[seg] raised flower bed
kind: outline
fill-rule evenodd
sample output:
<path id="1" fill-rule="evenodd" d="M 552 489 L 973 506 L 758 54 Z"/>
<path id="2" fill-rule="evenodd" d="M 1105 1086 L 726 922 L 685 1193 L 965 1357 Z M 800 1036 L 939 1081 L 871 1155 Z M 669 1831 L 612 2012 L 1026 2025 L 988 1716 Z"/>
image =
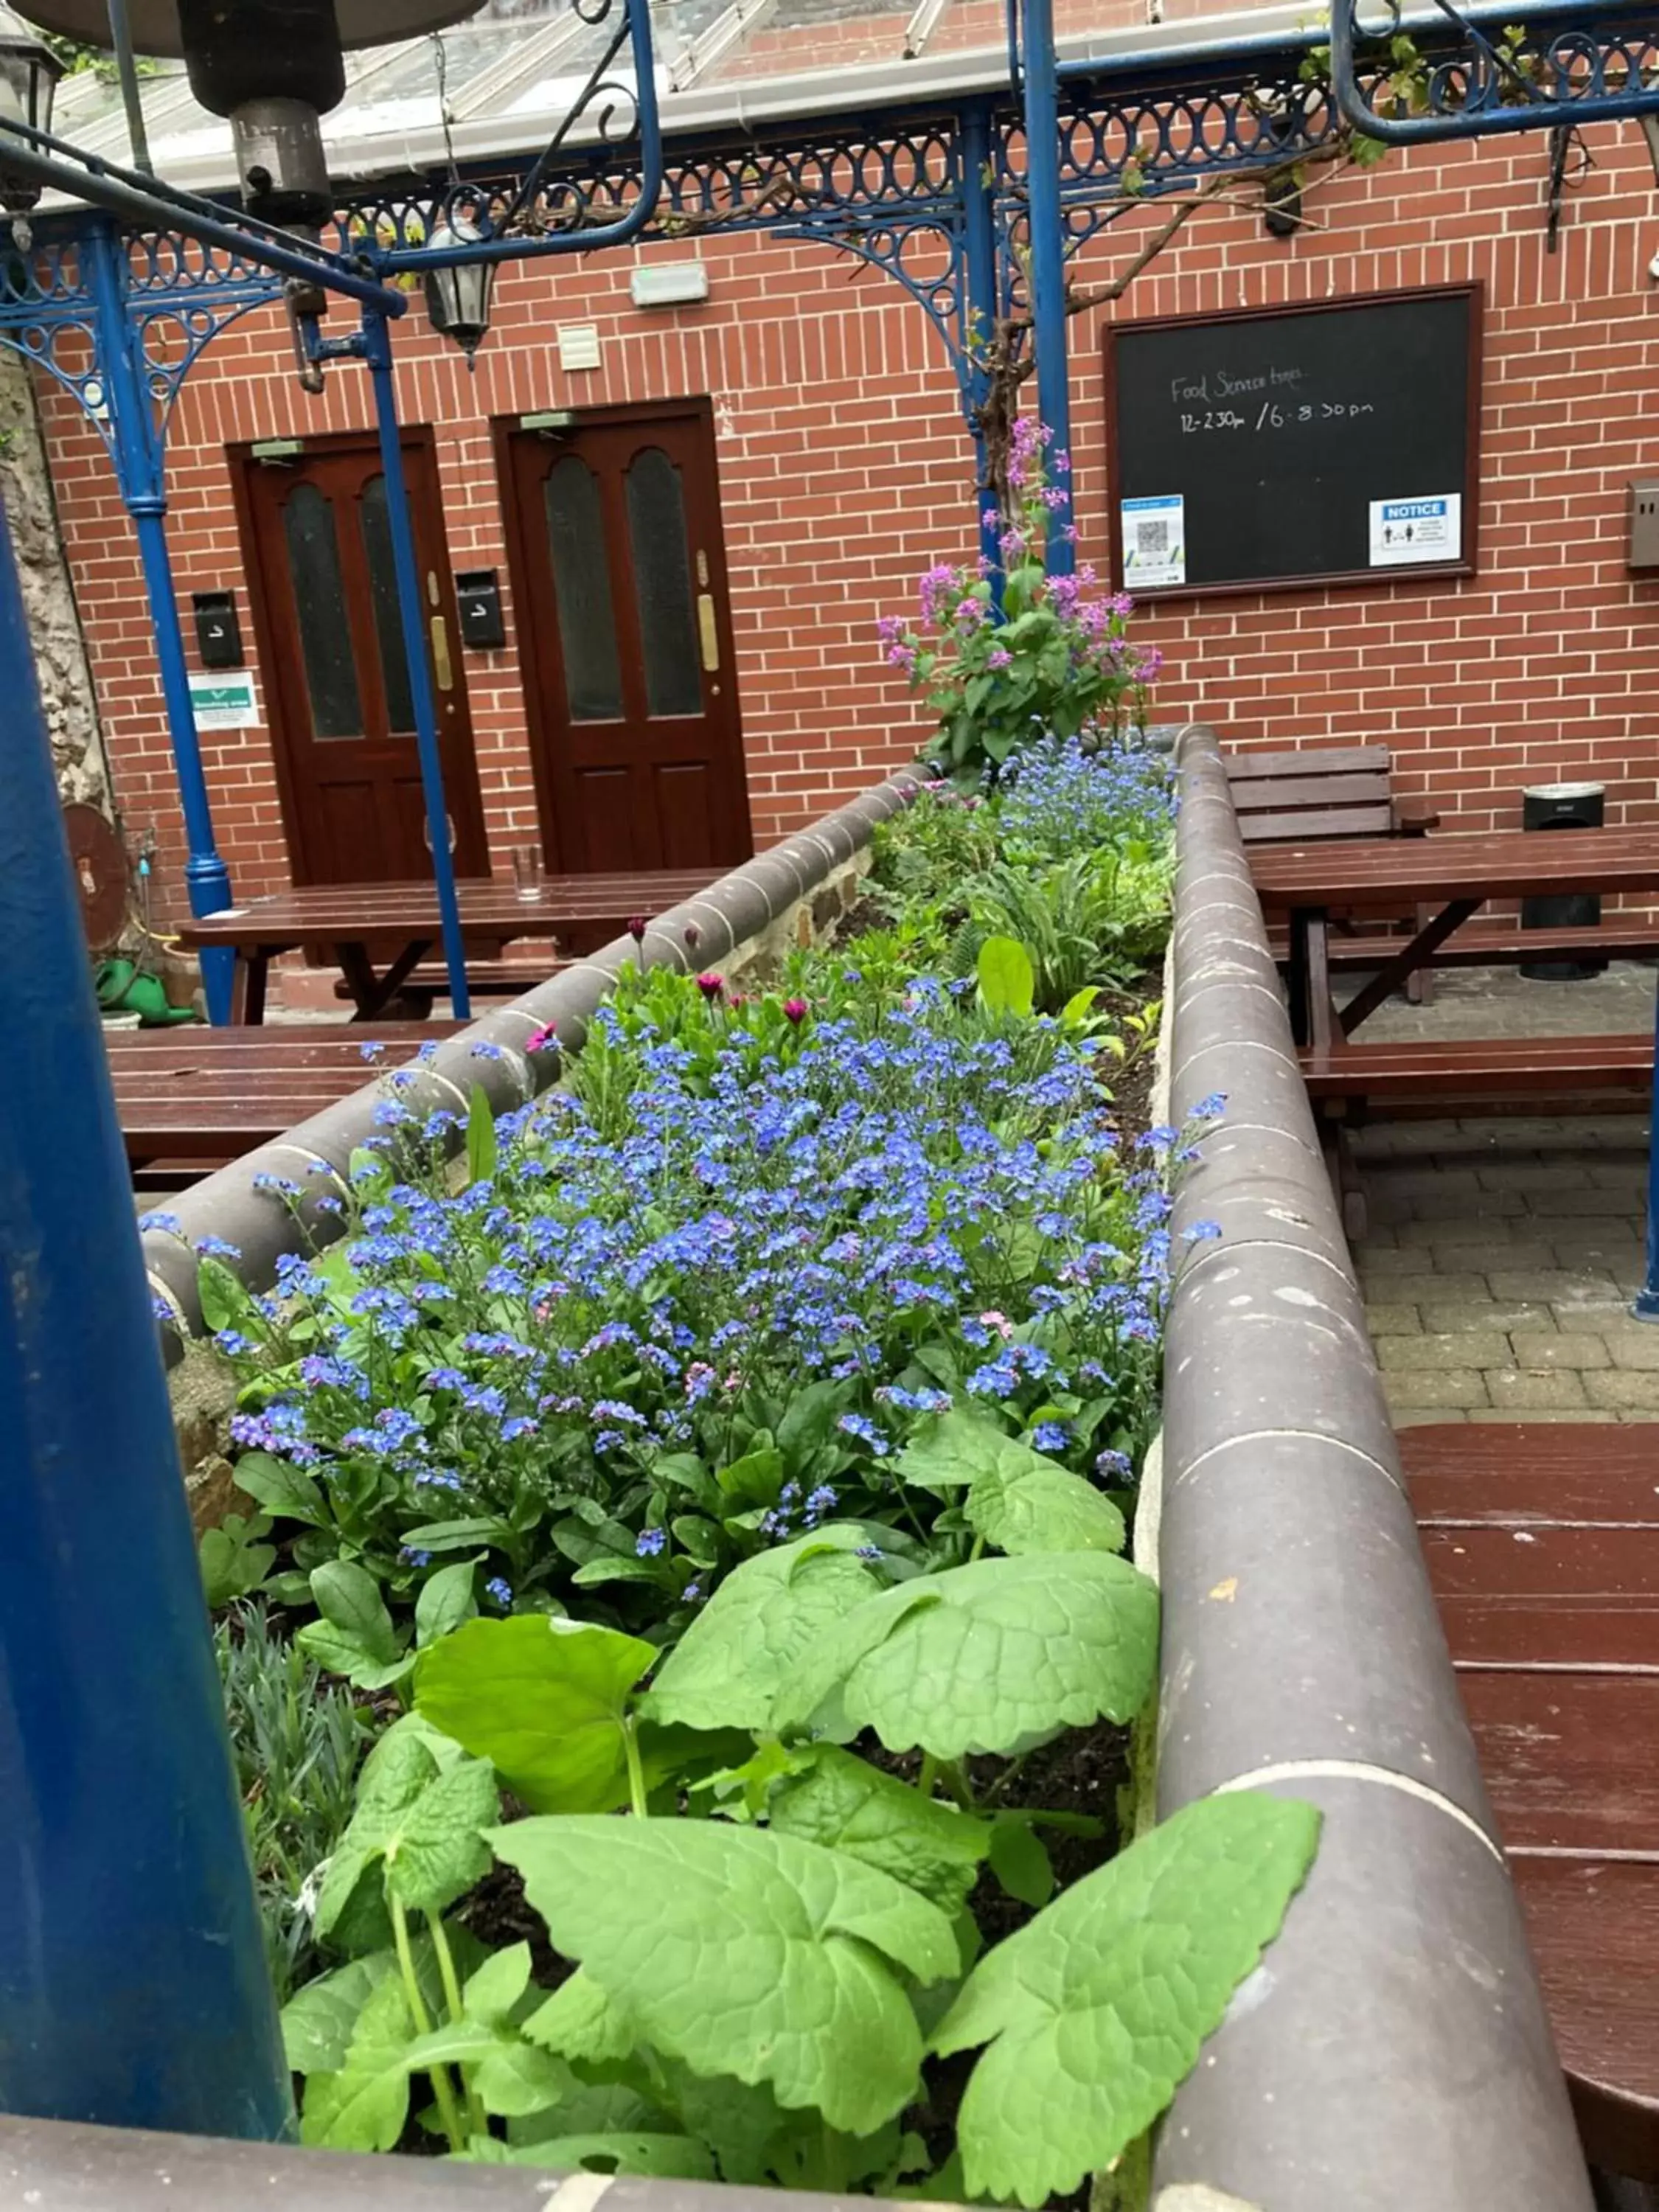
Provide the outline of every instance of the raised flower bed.
<path id="1" fill-rule="evenodd" d="M 236 1480 L 259 1510 L 208 1538 L 216 1595 L 260 1594 L 299 1617 L 299 1654 L 356 1686 L 376 1728 L 351 1814 L 302 1901 L 267 1897 L 293 1994 L 283 2018 L 310 2142 L 348 2148 L 434 2148 L 476 2160 L 1046 2203 L 1122 2159 L 1155 2117 L 1278 1923 L 1314 1850 L 1317 1815 L 1295 1802 L 1243 1793 L 1201 1805 L 1133 1842 L 1111 1797 L 1158 1660 L 1155 1586 L 1121 1556 L 1137 1469 L 1157 1419 L 1158 1340 L 1170 1277 L 1170 1182 L 1200 1134 L 1123 1126 L 1157 1018 L 1137 981 L 1164 937 L 1170 809 L 1164 766 L 1149 754 L 1040 746 L 988 801 L 933 789 L 878 836 L 873 892 L 841 942 L 791 957 L 771 989 L 736 994 L 719 970 L 624 975 L 555 1091 L 502 1115 L 415 1106 L 419 1073 L 389 1078 L 348 1177 L 283 1178 L 264 1198 L 344 1232 L 251 1295 L 229 1250 L 199 1254 L 201 1306 L 239 1373 Z"/>

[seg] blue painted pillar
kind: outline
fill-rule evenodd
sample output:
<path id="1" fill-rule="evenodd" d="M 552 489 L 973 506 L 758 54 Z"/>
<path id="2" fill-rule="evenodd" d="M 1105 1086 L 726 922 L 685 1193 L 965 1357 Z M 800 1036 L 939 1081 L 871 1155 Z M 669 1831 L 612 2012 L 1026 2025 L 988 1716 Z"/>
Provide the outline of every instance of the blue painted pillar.
<path id="1" fill-rule="evenodd" d="M 229 871 L 217 850 L 189 684 L 184 640 L 166 534 L 164 461 L 147 390 L 133 349 L 139 342 L 127 319 L 125 275 L 119 239 L 111 227 L 90 226 L 82 246 L 97 313 L 99 362 L 110 420 L 114 463 L 124 501 L 135 521 L 188 848 L 185 881 L 191 912 L 199 917 L 232 905 Z M 201 965 L 210 1019 L 219 1025 L 230 1021 L 234 955 L 225 948 L 203 953 Z"/>
<path id="2" fill-rule="evenodd" d="M 963 278 L 967 318 L 968 356 L 962 366 L 963 399 L 975 442 L 977 508 L 981 555 L 1000 572 L 999 526 L 994 495 L 987 489 L 988 455 L 981 415 L 990 389 L 982 351 L 992 341 L 998 313 L 994 190 L 989 173 L 993 153 L 989 111 L 982 102 L 964 105 L 959 117 L 959 153 L 963 210 Z"/>
<path id="3" fill-rule="evenodd" d="M 388 524 L 409 677 L 450 998 L 457 1018 L 470 1019 L 464 943 L 460 927 L 438 732 L 436 705 L 427 652 L 423 603 L 402 454 L 388 324 L 380 311 L 366 305 L 362 312 L 361 350 L 371 375 L 386 497 Z"/>
<path id="4" fill-rule="evenodd" d="M 85 2122 L 275 2139 L 291 2125 L 289 2092 L 167 1396 L 9 538 L 0 521 L 0 932 L 12 976 L 0 1126 L 0 2111 Z"/>
<path id="5" fill-rule="evenodd" d="M 1650 1127 L 1646 1237 L 1646 1279 L 1632 1310 L 1637 1318 L 1659 1323 L 1659 994 L 1656 994 L 1655 1080 L 1650 1106 Z"/>
<path id="6" fill-rule="evenodd" d="M 1073 547 L 1064 532 L 1073 519 L 1069 476 L 1053 471 L 1053 458 L 1070 449 L 1067 322 L 1065 297 L 1065 255 L 1060 186 L 1060 135 L 1052 0 L 1023 0 L 1024 111 L 1030 243 L 1029 286 L 1040 419 L 1054 435 L 1049 451 L 1051 479 L 1066 497 L 1050 514 L 1048 563 L 1052 571 L 1069 574 L 1075 565 Z"/>

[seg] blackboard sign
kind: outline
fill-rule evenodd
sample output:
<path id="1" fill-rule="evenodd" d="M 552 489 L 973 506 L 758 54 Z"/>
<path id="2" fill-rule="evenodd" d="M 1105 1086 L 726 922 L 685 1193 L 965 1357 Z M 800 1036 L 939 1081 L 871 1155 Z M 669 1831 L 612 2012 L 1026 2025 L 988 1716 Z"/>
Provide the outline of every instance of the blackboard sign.
<path id="1" fill-rule="evenodd" d="M 1138 596 L 1468 574 L 1475 567 L 1481 291 L 1478 284 L 1107 326 L 1105 344 L 1113 570 L 1117 581 Z"/>

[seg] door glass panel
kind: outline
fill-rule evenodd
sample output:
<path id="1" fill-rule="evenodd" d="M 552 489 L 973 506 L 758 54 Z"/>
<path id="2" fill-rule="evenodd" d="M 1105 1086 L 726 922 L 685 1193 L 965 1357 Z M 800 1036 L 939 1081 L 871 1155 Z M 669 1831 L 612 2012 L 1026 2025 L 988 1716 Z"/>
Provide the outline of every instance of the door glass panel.
<path id="1" fill-rule="evenodd" d="M 384 475 L 375 475 L 364 484 L 360 502 L 361 525 L 370 580 L 371 598 L 390 730 L 395 733 L 412 732 L 416 726 L 407 658 L 403 640 Z"/>
<path id="2" fill-rule="evenodd" d="M 648 705 L 651 715 L 693 715 L 702 712 L 702 686 L 680 472 L 663 450 L 652 447 L 635 457 L 627 473 L 627 501 Z"/>
<path id="3" fill-rule="evenodd" d="M 569 715 L 574 721 L 619 720 L 623 714 L 621 675 L 603 518 L 598 483 L 585 462 L 569 453 L 556 463 L 544 483 L 545 504 Z"/>
<path id="4" fill-rule="evenodd" d="M 291 491 L 283 510 L 284 530 L 311 709 L 313 736 L 321 740 L 362 736 L 363 724 L 348 613 L 344 599 L 335 514 L 331 501 L 314 484 L 301 483 Z"/>

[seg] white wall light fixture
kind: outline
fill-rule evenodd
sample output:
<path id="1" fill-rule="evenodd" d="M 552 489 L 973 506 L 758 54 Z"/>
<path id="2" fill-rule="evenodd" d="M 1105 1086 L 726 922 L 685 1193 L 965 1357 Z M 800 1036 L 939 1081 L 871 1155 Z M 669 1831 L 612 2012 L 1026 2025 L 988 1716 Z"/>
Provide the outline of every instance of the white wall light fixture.
<path id="1" fill-rule="evenodd" d="M 644 309 L 667 307 L 703 302 L 710 296 L 708 268 L 700 259 L 680 262 L 641 265 L 631 272 L 629 288 L 633 306 Z"/>

